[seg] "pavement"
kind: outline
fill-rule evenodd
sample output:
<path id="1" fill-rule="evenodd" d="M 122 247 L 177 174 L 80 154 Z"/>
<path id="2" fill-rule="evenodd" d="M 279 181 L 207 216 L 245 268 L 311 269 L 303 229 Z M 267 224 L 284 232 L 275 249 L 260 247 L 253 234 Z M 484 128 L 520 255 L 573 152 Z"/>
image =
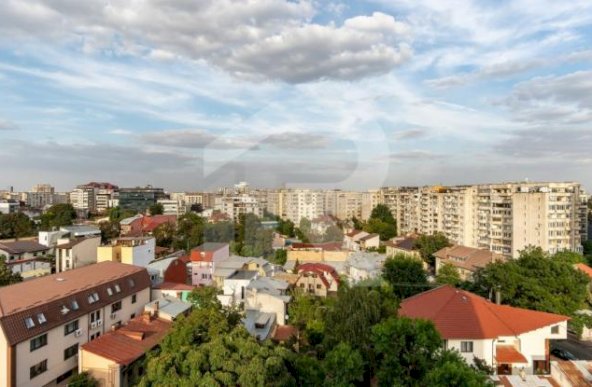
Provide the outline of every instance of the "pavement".
<path id="1" fill-rule="evenodd" d="M 569 352 L 575 356 L 579 360 L 583 360 L 592 361 L 592 342 L 578 340 L 576 336 L 568 332 L 568 338 L 565 340 L 553 340 L 551 344 L 551 348 L 558 348 Z"/>

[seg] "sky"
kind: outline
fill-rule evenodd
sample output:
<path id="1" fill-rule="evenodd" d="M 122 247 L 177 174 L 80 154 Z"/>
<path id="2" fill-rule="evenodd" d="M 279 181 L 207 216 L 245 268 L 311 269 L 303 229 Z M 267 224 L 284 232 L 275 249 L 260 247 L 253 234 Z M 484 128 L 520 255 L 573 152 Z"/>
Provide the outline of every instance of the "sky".
<path id="1" fill-rule="evenodd" d="M 384 186 L 476 183 L 529 180 L 578 181 L 592 190 L 592 1 L 520 0 L 511 1 L 441 0 L 330 1 L 234 0 L 4 0 L 0 17 L 0 189 L 26 190 L 36 183 L 49 183 L 64 191 L 89 181 L 106 181 L 123 186 L 151 184 L 171 191 L 209 189 L 247 180 L 252 186 L 267 188 L 282 186 L 362 190 Z"/>

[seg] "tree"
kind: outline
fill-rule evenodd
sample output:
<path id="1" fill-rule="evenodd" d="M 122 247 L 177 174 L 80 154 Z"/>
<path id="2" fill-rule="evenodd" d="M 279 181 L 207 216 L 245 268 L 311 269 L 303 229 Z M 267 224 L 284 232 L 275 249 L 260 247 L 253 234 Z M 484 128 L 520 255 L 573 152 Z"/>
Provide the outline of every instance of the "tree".
<path id="1" fill-rule="evenodd" d="M 69 387 L 99 387 L 99 382 L 95 379 L 87 372 L 82 372 L 70 378 L 67 385 Z"/>
<path id="2" fill-rule="evenodd" d="M 120 226 L 119 222 L 110 221 L 106 221 L 99 224 L 99 228 L 101 232 L 101 243 L 105 244 L 111 240 L 118 237 L 120 234 Z"/>
<path id="3" fill-rule="evenodd" d="M 447 247 L 451 245 L 447 238 L 444 234 L 440 233 L 436 233 L 432 235 L 422 235 L 416 240 L 415 244 L 415 248 L 419 249 L 422 259 L 433 267 L 435 264 L 435 258 L 433 254 L 442 248 Z"/>
<path id="4" fill-rule="evenodd" d="M 372 339 L 377 355 L 378 366 L 377 375 L 380 386 L 423 386 L 422 381 L 435 362 L 442 344 L 440 336 L 432 322 L 427 320 L 391 317 L 372 328 Z"/>
<path id="5" fill-rule="evenodd" d="M 234 240 L 235 235 L 235 231 L 234 224 L 229 221 L 223 221 L 225 222 L 209 223 L 204 224 L 204 242 L 212 242 L 229 243 Z"/>
<path id="6" fill-rule="evenodd" d="M 238 229 L 236 241 L 236 251 L 239 255 L 246 256 L 271 256 L 273 253 L 272 243 L 273 239 L 273 235 L 272 230 L 267 230 L 262 227 L 260 219 L 254 214 L 248 213 L 250 214 L 242 214 L 239 216 Z"/>
<path id="7" fill-rule="evenodd" d="M 176 228 L 174 224 L 170 222 L 166 222 L 159 225 L 153 230 L 152 235 L 154 236 L 157 246 L 164 247 L 171 247 L 173 243 L 175 236 L 176 232 Z"/>
<path id="8" fill-rule="evenodd" d="M 380 234 L 380 239 L 384 241 L 393 238 L 397 233 L 396 221 L 393 216 L 389 208 L 386 205 L 380 204 L 373 208 L 371 215 L 367 223 L 362 226 L 363 230 L 370 233 Z M 357 219 L 353 218 L 354 224 L 358 222 Z"/>
<path id="9" fill-rule="evenodd" d="M 280 218 L 277 219 L 278 222 L 278 226 L 276 227 L 276 231 L 283 235 L 290 237 L 294 237 L 295 235 L 295 227 L 294 223 L 290 220 L 283 220 Z"/>
<path id="10" fill-rule="evenodd" d="M 572 264 L 564 261 L 561 257 L 558 259 L 545 253 L 541 248 L 529 248 L 521 252 L 518 259 L 492 263 L 477 271 L 474 276 L 473 291 L 487 298 L 495 291 L 500 291 L 502 296 L 502 302 L 511 305 L 524 308 L 573 316 L 575 312 L 585 305 L 588 295 L 589 278 L 582 272 L 574 268 Z"/>
<path id="11" fill-rule="evenodd" d="M 44 230 L 50 230 L 64 226 L 72 225 L 74 219 L 76 219 L 77 215 L 75 210 L 71 204 L 55 204 L 48 209 L 40 218 L 41 222 L 41 228 Z"/>
<path id="12" fill-rule="evenodd" d="M 204 287 L 195 287 L 192 291 L 188 296 L 188 301 L 192 303 L 195 307 L 199 309 L 210 308 L 221 309 L 221 304 L 217 297 L 219 293 L 218 289 L 214 287 L 206 286 Z"/>
<path id="13" fill-rule="evenodd" d="M 472 387 L 493 386 L 492 381 L 488 379 L 487 374 L 476 369 L 468 365 L 458 352 L 454 351 L 442 351 L 433 368 L 427 372 L 423 380 L 425 386 L 442 387 L 454 386 L 461 387 Z"/>
<path id="14" fill-rule="evenodd" d="M 177 249 L 183 249 L 188 251 L 202 244 L 203 240 L 204 221 L 202 217 L 194 213 L 188 213 L 178 218 L 176 236 L 173 242 L 173 247 Z"/>
<path id="15" fill-rule="evenodd" d="M 114 207 L 109 210 L 109 220 L 112 222 L 116 222 L 118 223 L 123 219 L 136 215 L 136 212 L 132 210 L 126 209 L 121 209 L 121 207 L 117 206 L 118 207 Z"/>
<path id="16" fill-rule="evenodd" d="M 406 298 L 424 291 L 429 287 L 426 273 L 423 267 L 422 261 L 416 258 L 407 256 L 403 254 L 398 254 L 393 257 L 388 258 L 385 262 L 383 268 L 383 278 L 390 283 L 396 296 L 402 299 Z"/>
<path id="17" fill-rule="evenodd" d="M 343 231 L 336 225 L 331 225 L 325 230 L 325 234 L 323 236 L 323 242 L 342 242 L 343 240 Z"/>
<path id="18" fill-rule="evenodd" d="M 20 213 L 0 214 L 0 239 L 16 238 L 20 238 L 33 235 L 34 233 L 34 224 L 27 215 Z"/>
<path id="19" fill-rule="evenodd" d="M 9 285 L 20 282 L 23 280 L 20 273 L 13 273 L 12 269 L 6 264 L 6 255 L 0 255 L 0 287 Z"/>
<path id="20" fill-rule="evenodd" d="M 447 284 L 457 287 L 462 281 L 458 269 L 450 263 L 444 263 L 440 268 L 436 276 L 436 282 L 439 284 Z"/>
<path id="21" fill-rule="evenodd" d="M 271 260 L 272 263 L 283 266 L 287 261 L 287 251 L 283 249 L 276 249 L 273 257 Z"/>
<path id="22" fill-rule="evenodd" d="M 162 203 L 155 203 L 149 207 L 149 212 L 151 216 L 160 215 L 162 215 L 164 212 L 164 205 L 163 207 Z"/>
<path id="23" fill-rule="evenodd" d="M 387 205 L 381 204 L 376 205 L 371 212 L 370 219 L 376 219 L 388 224 L 394 225 L 397 223 L 396 222 L 390 210 Z"/>
<path id="24" fill-rule="evenodd" d="M 323 366 L 325 373 L 325 385 L 340 387 L 356 386 L 356 382 L 362 382 L 364 378 L 364 362 L 361 354 L 346 343 L 340 343 L 328 353 L 323 362 Z"/>

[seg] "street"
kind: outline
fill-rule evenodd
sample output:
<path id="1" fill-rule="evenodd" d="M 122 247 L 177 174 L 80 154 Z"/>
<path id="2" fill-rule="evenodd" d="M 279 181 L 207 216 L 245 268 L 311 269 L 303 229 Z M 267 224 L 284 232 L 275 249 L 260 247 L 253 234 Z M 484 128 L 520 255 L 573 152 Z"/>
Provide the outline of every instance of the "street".
<path id="1" fill-rule="evenodd" d="M 579 360 L 592 360 L 592 342 L 578 340 L 576 336 L 568 332 L 568 339 L 564 340 L 556 340 L 551 343 L 552 348 L 556 348 L 564 350 L 569 352 L 575 356 Z"/>

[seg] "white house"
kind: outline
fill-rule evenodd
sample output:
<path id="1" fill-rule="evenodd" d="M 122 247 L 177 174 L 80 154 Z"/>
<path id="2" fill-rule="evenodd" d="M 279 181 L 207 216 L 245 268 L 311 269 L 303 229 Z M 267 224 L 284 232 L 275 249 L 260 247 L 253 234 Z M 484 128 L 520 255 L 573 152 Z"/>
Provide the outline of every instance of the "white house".
<path id="1" fill-rule="evenodd" d="M 102 239 L 98 236 L 93 236 L 95 237 L 77 238 L 70 240 L 65 243 L 57 245 L 55 249 L 56 269 L 57 273 L 86 266 L 97 262 L 97 246 L 98 248 Z"/>
<path id="2" fill-rule="evenodd" d="M 473 364 L 474 358 L 482 359 L 500 375 L 519 374 L 523 369 L 527 374 L 550 373 L 550 360 L 549 356 L 550 340 L 567 338 L 567 322 L 570 317 L 496 304 L 474 294 L 448 286 L 442 286 L 403 300 L 398 315 L 414 318 L 420 318 L 432 320 L 443 339 L 446 348 L 458 350 L 462 356 L 469 364 Z"/>
<path id="3" fill-rule="evenodd" d="M 371 248 L 378 248 L 380 245 L 380 238 L 378 234 L 371 234 L 364 231 L 358 230 L 352 230 L 344 235 L 344 247 L 349 250 L 357 251 L 364 250 Z"/>
<path id="4" fill-rule="evenodd" d="M 245 301 L 247 287 L 251 281 L 257 278 L 258 272 L 256 271 L 240 270 L 224 280 L 223 289 L 223 294 L 218 297 L 223 305 L 231 305 L 235 304 L 240 305 Z"/>
<path id="5" fill-rule="evenodd" d="M 250 282 L 246 289 L 245 310 L 257 310 L 262 312 L 275 314 L 275 321 L 280 325 L 286 324 L 288 318 L 287 314 L 288 310 L 288 305 L 291 299 L 287 292 L 289 284 L 285 281 L 267 277 L 260 277 Z"/>

